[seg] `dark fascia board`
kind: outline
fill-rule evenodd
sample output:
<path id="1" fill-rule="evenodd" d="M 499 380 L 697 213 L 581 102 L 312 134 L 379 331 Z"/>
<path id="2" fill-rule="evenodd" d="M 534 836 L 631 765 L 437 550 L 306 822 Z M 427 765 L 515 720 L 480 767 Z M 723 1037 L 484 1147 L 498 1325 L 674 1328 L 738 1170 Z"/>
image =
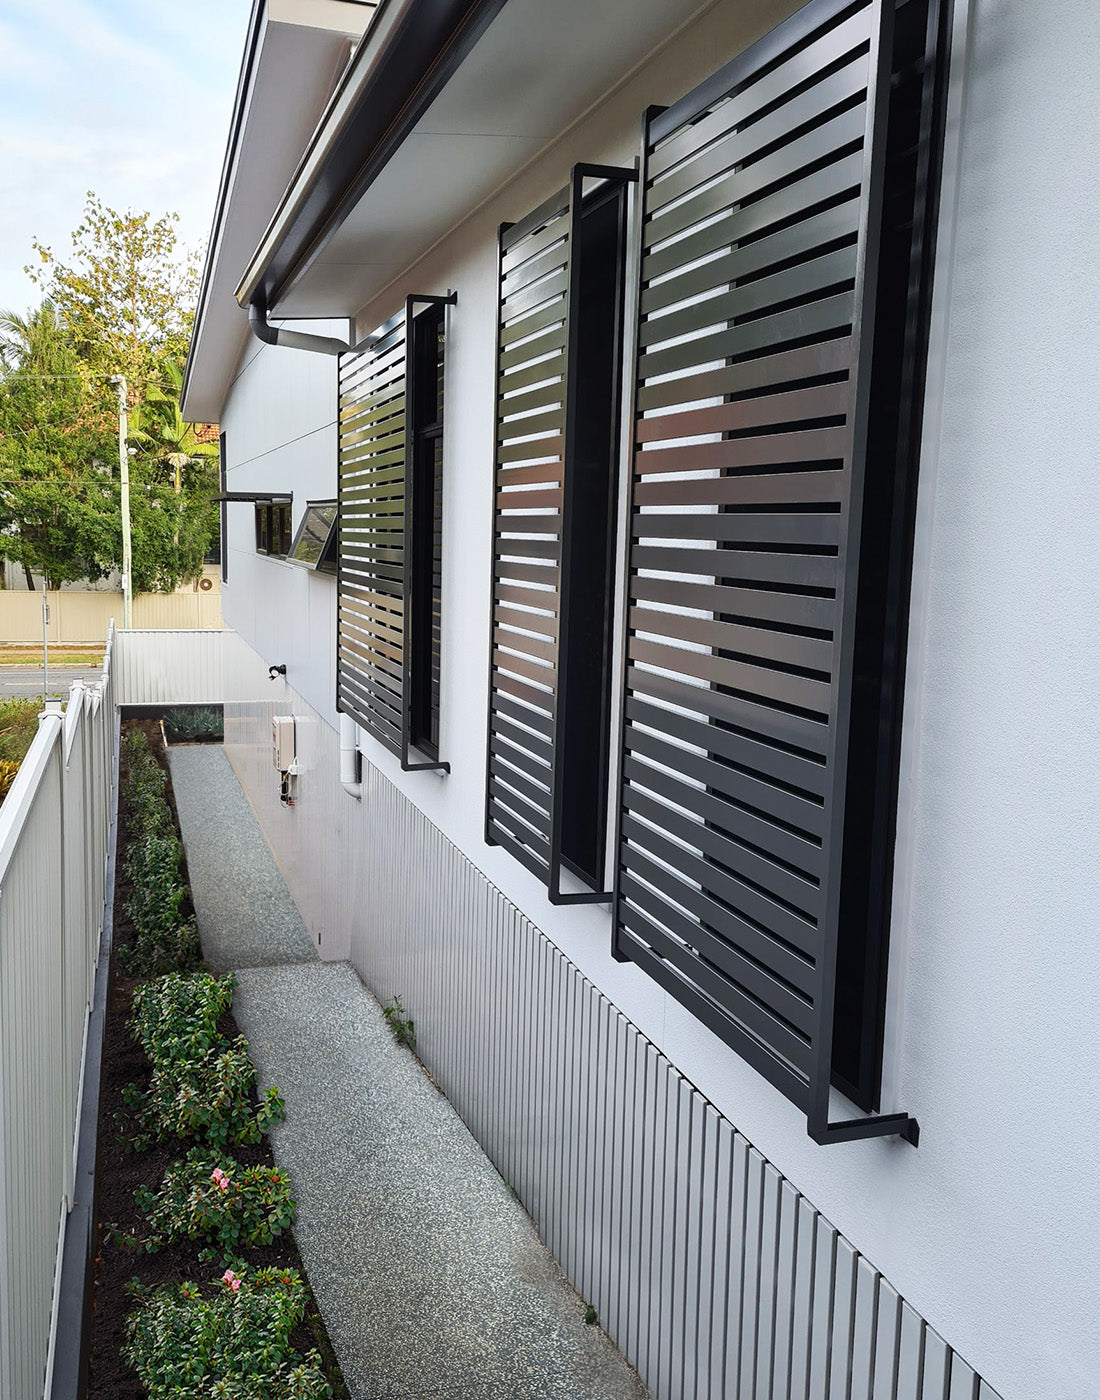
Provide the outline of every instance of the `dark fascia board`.
<path id="1" fill-rule="evenodd" d="M 271 309 L 289 285 L 327 243 L 419 121 L 507 0 L 415 0 L 391 37 L 375 73 L 358 96 L 328 154 L 255 287 L 238 293 L 242 305 L 260 295 Z"/>
<path id="2" fill-rule="evenodd" d="M 213 502 L 240 502 L 256 504 L 285 504 L 292 503 L 293 498 L 291 493 L 269 492 L 226 492 L 216 495 L 211 498 Z"/>
<path id="3" fill-rule="evenodd" d="M 224 221 L 232 173 L 235 165 L 244 119 L 267 0 L 254 0 L 248 26 L 244 51 L 235 95 L 228 142 L 221 172 L 215 207 L 200 284 L 195 314 L 180 393 L 181 403 L 187 396 L 211 280 L 215 266 L 220 232 Z"/>

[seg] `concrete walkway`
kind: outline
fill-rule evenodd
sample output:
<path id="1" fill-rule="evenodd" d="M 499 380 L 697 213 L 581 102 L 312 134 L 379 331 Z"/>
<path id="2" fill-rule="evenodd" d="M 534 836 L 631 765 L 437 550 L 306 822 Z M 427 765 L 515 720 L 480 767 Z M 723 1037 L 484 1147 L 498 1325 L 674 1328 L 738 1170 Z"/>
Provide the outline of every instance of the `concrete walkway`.
<path id="1" fill-rule="evenodd" d="M 203 945 L 209 959 L 238 973 L 234 1012 L 248 1040 L 263 1088 L 276 1084 L 287 1101 L 287 1120 L 271 1135 L 277 1161 L 291 1173 L 299 1206 L 297 1241 L 354 1400 L 645 1400 L 648 1392 L 602 1331 L 584 1324 L 584 1305 L 534 1231 L 532 1224 L 445 1097 L 433 1085 L 413 1055 L 395 1044 L 377 1004 L 349 965 L 303 959 L 299 932 L 309 940 L 249 806 L 220 747 L 194 747 L 168 751 Z M 253 857 L 268 898 L 253 903 Z M 291 955 L 282 961 L 275 954 L 284 942 Z M 238 895 L 224 888 L 236 881 L 245 887 Z"/>

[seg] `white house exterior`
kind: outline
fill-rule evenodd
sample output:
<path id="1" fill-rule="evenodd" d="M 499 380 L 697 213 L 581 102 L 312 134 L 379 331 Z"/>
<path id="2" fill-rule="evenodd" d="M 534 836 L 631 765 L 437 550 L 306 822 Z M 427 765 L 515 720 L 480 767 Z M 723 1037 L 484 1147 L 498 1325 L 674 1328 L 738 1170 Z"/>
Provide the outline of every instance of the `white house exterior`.
<path id="1" fill-rule="evenodd" d="M 1100 336 L 1094 312 L 1098 116 L 1091 92 L 1100 10 L 1007 0 L 814 0 L 796 15 L 791 0 L 440 3 L 256 0 L 185 386 L 185 415 L 222 424 L 226 492 L 222 613 L 235 634 L 226 745 L 324 959 L 348 959 L 382 1000 L 398 994 L 417 1023 L 422 1055 L 654 1396 L 1092 1400 L 1100 1386 L 1100 1203 L 1089 1146 L 1097 1113 L 1097 687 Z M 872 316 L 892 304 L 883 186 L 897 178 L 926 213 L 924 249 L 901 280 L 900 391 L 871 374 Z M 929 16 L 934 43 L 903 55 L 921 107 L 913 175 L 882 160 L 892 57 Z M 901 688 L 857 727 L 853 658 L 878 567 L 885 600 L 880 679 Z M 625 257 L 609 312 L 582 277 L 583 218 L 611 191 L 626 216 L 597 281 Z M 339 575 L 279 557 L 312 503 L 340 500 Z M 826 182 L 841 159 L 855 171 L 762 234 L 731 223 L 806 172 Z M 442 353 L 441 513 L 414 461 L 439 427 L 402 376 L 433 372 Z M 890 392 L 913 417 L 911 475 L 882 495 L 882 413 Z M 808 438 L 794 450 L 759 449 L 752 404 L 782 393 L 785 431 Z M 806 319 L 752 350 L 759 291 Z M 295 716 L 298 771 L 281 780 L 270 755 L 273 715 Z M 592 544 L 588 496 L 595 458 L 611 491 L 611 526 Z M 523 322 L 543 286 L 581 325 Z M 835 260 L 814 284 L 767 292 L 768 267 L 796 279 L 818 257 Z M 677 228 L 710 196 L 697 241 L 677 264 Z M 295 349 L 250 334 L 254 322 L 320 337 Z M 687 694 L 707 696 L 715 746 L 700 745 Z M 605 434 L 613 416 L 616 448 L 584 456 L 584 423 Z M 809 263 L 798 243 L 810 204 L 823 222 Z M 638 936 L 657 899 L 674 906 L 660 932 Z M 541 608 L 528 587 L 549 558 L 554 581 Z M 692 575 L 687 551 L 710 544 L 710 571 Z M 526 439 L 502 396 L 525 394 Z M 826 297 L 850 298 L 831 321 L 813 320 Z M 886 725 L 871 783 L 860 760 Z M 681 437 L 660 436 L 669 406 L 682 415 Z M 430 346 L 405 352 L 428 314 Z M 709 258 L 734 270 L 708 288 Z M 565 703 L 564 659 L 580 689 Z M 649 695 L 654 674 L 681 687 Z"/>

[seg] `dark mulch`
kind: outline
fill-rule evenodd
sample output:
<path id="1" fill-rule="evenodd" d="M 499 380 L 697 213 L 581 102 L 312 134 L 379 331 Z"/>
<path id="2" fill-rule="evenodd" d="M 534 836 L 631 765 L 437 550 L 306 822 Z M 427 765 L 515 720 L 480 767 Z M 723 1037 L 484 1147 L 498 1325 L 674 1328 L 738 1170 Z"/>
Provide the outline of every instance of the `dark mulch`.
<path id="1" fill-rule="evenodd" d="M 145 1390 L 122 1356 L 126 1318 L 135 1302 L 125 1287 L 133 1277 L 148 1285 L 171 1280 L 215 1280 L 224 1272 L 224 1263 L 199 1261 L 200 1242 L 187 1242 L 149 1254 L 112 1241 L 109 1228 L 115 1226 L 125 1233 L 143 1233 L 143 1222 L 134 1206 L 133 1193 L 138 1185 L 158 1186 L 169 1163 L 184 1156 L 193 1143 L 175 1140 L 137 1152 L 127 1150 L 126 1138 L 134 1133 L 133 1117 L 123 1103 L 122 1091 L 131 1082 L 147 1084 L 151 1069 L 141 1048 L 130 1038 L 127 1028 L 131 999 L 138 981 L 125 976 L 117 955 L 134 935 L 126 914 L 127 891 L 122 868 L 129 817 L 120 796 L 118 880 L 116 886 L 113 949 L 104 1044 L 97 1161 L 97 1254 L 94 1284 L 89 1400 L 144 1400 Z M 314 1347 L 322 1353 L 336 1396 L 345 1398 L 347 1393 L 318 1311 L 312 1301 L 292 1340 L 303 1354 Z M 306 1275 L 291 1233 L 269 1246 L 246 1251 L 245 1261 L 253 1267 L 291 1267 Z M 257 1145 L 233 1148 L 227 1155 L 243 1165 L 274 1164 L 267 1141 Z M 154 720 L 130 720 L 123 729 L 143 728 L 159 762 L 166 767 L 159 723 Z M 239 1031 L 231 1013 L 226 1013 L 218 1027 L 231 1040 Z M 169 784 L 168 797 L 179 826 Z"/>

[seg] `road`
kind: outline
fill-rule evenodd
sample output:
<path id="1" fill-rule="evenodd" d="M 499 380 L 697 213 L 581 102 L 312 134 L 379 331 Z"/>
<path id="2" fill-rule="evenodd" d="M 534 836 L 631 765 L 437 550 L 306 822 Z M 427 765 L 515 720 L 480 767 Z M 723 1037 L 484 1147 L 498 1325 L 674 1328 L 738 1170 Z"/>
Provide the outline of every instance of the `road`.
<path id="1" fill-rule="evenodd" d="M 0 665 L 0 699 L 42 697 L 42 667 L 5 665 Z M 48 672 L 48 693 L 50 697 L 64 699 L 72 682 L 80 678 L 90 682 L 100 679 L 101 666 L 77 667 L 50 665 Z"/>

